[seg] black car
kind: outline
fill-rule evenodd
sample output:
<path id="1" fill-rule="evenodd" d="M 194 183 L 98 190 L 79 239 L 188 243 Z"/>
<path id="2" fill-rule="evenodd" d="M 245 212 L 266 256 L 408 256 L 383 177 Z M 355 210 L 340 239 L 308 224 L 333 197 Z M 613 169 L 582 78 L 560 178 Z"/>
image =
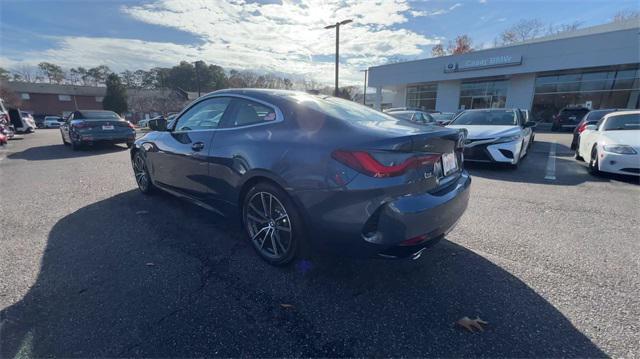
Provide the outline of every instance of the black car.
<path id="1" fill-rule="evenodd" d="M 463 131 L 433 126 L 422 126 L 398 119 L 356 103 L 342 99 L 291 91 L 246 89 L 217 91 L 201 97 L 181 112 L 169 127 L 163 118 L 150 121 L 152 131 L 137 140 L 131 151 L 133 171 L 140 191 L 147 194 L 159 189 L 187 199 L 225 216 L 239 216 L 251 243 L 262 258 L 274 265 L 286 264 L 298 257 L 325 250 L 344 255 L 398 257 L 417 255 L 451 230 L 467 207 L 471 179 L 462 167 Z"/>
<path id="2" fill-rule="evenodd" d="M 560 110 L 558 114 L 554 116 L 551 131 L 565 130 L 573 130 L 577 127 L 578 123 L 590 110 L 585 107 L 567 107 Z"/>
<path id="3" fill-rule="evenodd" d="M 602 118 L 606 115 L 612 112 L 626 110 L 624 109 L 600 109 L 596 110 L 593 110 L 584 115 L 580 122 L 576 126 L 573 132 L 573 137 L 571 145 L 571 150 L 577 150 L 579 146 L 580 134 L 585 130 L 586 126 L 595 124 Z"/>
<path id="4" fill-rule="evenodd" d="M 98 143 L 123 143 L 130 147 L 132 146 L 135 139 L 135 129 L 131 123 L 123 119 L 114 112 L 110 111 L 94 110 L 79 110 L 71 113 L 60 126 L 61 135 L 63 144 L 71 146 L 74 151 L 85 145 L 92 145 Z"/>

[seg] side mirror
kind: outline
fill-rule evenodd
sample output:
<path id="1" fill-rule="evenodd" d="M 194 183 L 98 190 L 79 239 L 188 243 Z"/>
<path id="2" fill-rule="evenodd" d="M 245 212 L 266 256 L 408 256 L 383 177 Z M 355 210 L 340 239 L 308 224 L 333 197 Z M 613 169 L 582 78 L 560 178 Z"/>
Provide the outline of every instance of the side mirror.
<path id="1" fill-rule="evenodd" d="M 585 127 L 585 131 L 586 130 L 594 131 L 597 130 L 597 125 L 588 125 Z"/>
<path id="2" fill-rule="evenodd" d="M 537 123 L 534 121 L 527 121 L 524 125 L 525 128 L 532 128 L 537 126 Z"/>
<path id="3" fill-rule="evenodd" d="M 148 121 L 148 125 L 151 130 L 156 131 L 166 131 L 167 129 L 167 121 L 164 117 L 160 117 L 158 118 L 152 119 Z"/>

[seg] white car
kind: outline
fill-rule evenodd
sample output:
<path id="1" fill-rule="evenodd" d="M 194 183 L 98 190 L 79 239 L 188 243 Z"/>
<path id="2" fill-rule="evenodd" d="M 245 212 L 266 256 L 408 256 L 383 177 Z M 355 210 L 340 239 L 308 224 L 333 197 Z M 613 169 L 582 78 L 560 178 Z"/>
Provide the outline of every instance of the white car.
<path id="1" fill-rule="evenodd" d="M 61 117 L 57 116 L 45 116 L 44 121 L 44 127 L 47 128 L 59 128 L 62 121 Z"/>
<path id="2" fill-rule="evenodd" d="M 590 173 L 596 174 L 600 171 L 618 174 L 633 175 L 640 175 L 640 110 L 614 112 L 606 115 L 595 125 L 586 126 L 585 130 L 580 135 L 579 147 L 576 157 L 588 163 Z"/>
<path id="3" fill-rule="evenodd" d="M 520 109 L 480 109 L 476 110 L 466 110 L 456 116 L 447 127 L 467 130 L 467 136 L 464 149 L 464 161 L 491 162 L 510 164 L 515 167 L 526 154 L 534 139 L 533 127 L 535 127 L 535 122 L 527 122 Z"/>

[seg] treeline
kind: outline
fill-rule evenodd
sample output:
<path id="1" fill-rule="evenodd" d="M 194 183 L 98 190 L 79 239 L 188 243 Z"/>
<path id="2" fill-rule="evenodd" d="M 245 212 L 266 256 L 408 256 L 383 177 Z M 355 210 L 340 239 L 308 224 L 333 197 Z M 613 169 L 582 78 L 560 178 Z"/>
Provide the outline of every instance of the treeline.
<path id="1" fill-rule="evenodd" d="M 187 91 L 204 93 L 225 88 L 261 88 L 309 90 L 330 94 L 334 91 L 331 87 L 321 84 L 311 79 L 293 79 L 268 73 L 259 73 L 251 71 L 226 70 L 218 65 L 208 64 L 203 61 L 189 62 L 183 61 L 172 67 L 157 67 L 146 70 L 127 70 L 116 74 L 125 88 L 136 89 L 160 89 L 164 88 L 181 89 Z M 77 67 L 65 70 L 61 66 L 48 62 L 41 62 L 36 68 L 25 66 L 10 71 L 0 67 L 0 79 L 15 81 L 81 85 L 86 86 L 105 86 L 109 75 L 114 73 L 107 65 L 101 65 L 93 68 Z M 340 89 L 340 96 L 351 99 L 357 91 L 355 87 L 348 86 Z"/>

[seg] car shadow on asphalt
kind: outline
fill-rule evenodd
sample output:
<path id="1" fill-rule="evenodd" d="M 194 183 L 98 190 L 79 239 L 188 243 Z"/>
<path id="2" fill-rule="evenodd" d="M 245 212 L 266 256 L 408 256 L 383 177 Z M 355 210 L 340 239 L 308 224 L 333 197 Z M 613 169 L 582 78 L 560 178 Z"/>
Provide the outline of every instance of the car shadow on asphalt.
<path id="1" fill-rule="evenodd" d="M 270 267 L 257 257 L 235 220 L 224 219 L 191 204 L 166 195 L 144 196 L 134 190 L 89 205 L 59 220 L 50 230 L 38 277 L 22 300 L 0 312 L 0 357 L 117 357 L 130 356 L 167 357 L 238 356 L 263 357 L 443 356 L 540 357 L 602 357 L 606 355 L 538 293 L 504 269 L 463 246 L 443 240 L 417 261 L 359 260 L 319 257 L 282 268 Z M 470 333 L 454 326 L 454 322 L 464 316 L 479 317 L 488 322 L 483 333 Z"/>
<path id="2" fill-rule="evenodd" d="M 471 175 L 501 181 L 567 186 L 573 186 L 588 182 L 610 182 L 615 181 L 633 184 L 640 184 L 640 178 L 636 176 L 628 176 L 605 173 L 595 175 L 589 174 L 585 163 L 574 158 L 574 151 L 567 146 L 556 142 L 556 147 L 554 179 L 546 178 L 548 174 L 547 167 L 551 142 L 545 141 L 535 141 L 529 152 L 522 160 L 518 168 L 511 168 L 506 165 L 491 163 L 465 162 L 465 167 Z"/>
<path id="3" fill-rule="evenodd" d="M 119 151 L 127 150 L 127 147 L 123 145 L 111 144 L 95 144 L 91 146 L 86 146 L 74 151 L 68 146 L 61 144 L 56 145 L 48 145 L 28 148 L 22 151 L 9 154 L 6 158 L 13 159 L 19 159 L 31 161 L 53 160 L 60 159 L 94 156 Z"/>

